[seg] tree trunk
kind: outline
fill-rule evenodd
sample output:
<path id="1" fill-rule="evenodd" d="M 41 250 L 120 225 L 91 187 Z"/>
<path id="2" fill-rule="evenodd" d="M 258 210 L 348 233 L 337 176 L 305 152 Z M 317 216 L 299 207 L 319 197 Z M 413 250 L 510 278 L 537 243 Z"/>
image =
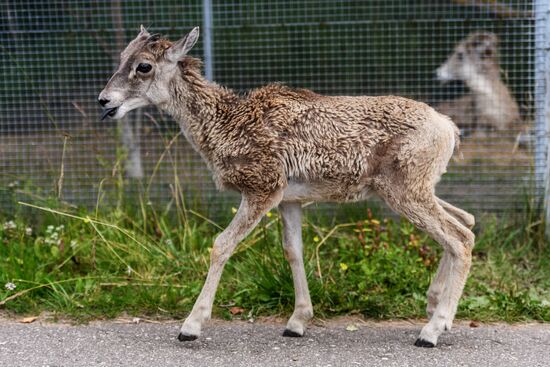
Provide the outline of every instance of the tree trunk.
<path id="1" fill-rule="evenodd" d="M 142 114 L 139 110 L 137 116 L 133 124 L 130 118 L 126 116 L 119 121 L 119 126 L 122 136 L 122 143 L 127 153 L 125 165 L 125 171 L 126 177 L 139 179 L 143 178 L 144 174 L 141 157 L 140 144 L 141 120 Z M 113 0 L 111 3 L 111 12 L 115 29 L 115 39 L 116 49 L 113 58 L 115 65 L 118 61 L 118 56 L 125 46 L 124 27 L 122 15 L 122 9 L 121 0 Z"/>

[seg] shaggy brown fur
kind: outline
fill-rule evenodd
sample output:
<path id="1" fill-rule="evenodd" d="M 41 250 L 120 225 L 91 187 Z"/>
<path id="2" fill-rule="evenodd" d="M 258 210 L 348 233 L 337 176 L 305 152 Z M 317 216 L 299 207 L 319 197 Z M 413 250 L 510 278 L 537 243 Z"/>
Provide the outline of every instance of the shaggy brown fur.
<path id="1" fill-rule="evenodd" d="M 172 86 L 175 99 L 165 106 L 161 106 L 178 119 L 185 119 L 188 125 L 183 127 L 188 137 L 210 165 L 219 189 L 231 189 L 248 193 L 263 191 L 267 194 L 286 187 L 290 181 L 320 183 L 327 195 L 324 200 L 335 201 L 348 201 L 363 198 L 364 191 L 372 189 L 372 178 L 380 173 L 380 159 L 402 144 L 430 129 L 430 122 L 437 115 L 428 105 L 399 97 L 332 97 L 322 96 L 308 90 L 291 88 L 277 84 L 265 86 L 240 97 L 229 90 L 207 82 L 200 74 L 198 60 L 187 57 L 180 63 L 181 79 L 173 81 Z M 400 156 L 396 150 L 391 166 L 407 168 L 407 164 L 418 164 L 406 156 Z M 454 131 L 454 141 L 458 144 L 458 131 L 449 120 L 448 127 Z M 455 144 L 452 137 L 446 136 L 450 144 Z"/>
<path id="2" fill-rule="evenodd" d="M 236 190 L 242 194 L 241 205 L 230 225 L 216 238 L 211 254 L 211 266 L 203 289 L 179 336 L 180 340 L 192 340 L 200 334 L 202 323 L 210 317 L 214 297 L 224 265 L 236 246 L 272 207 L 279 206 L 284 225 L 284 251 L 293 272 L 296 301 L 295 310 L 287 325 L 286 336 L 303 336 L 306 323 L 313 315 L 302 257 L 301 220 L 301 201 L 352 201 L 365 199 L 370 193 L 376 193 L 392 208 L 429 234 L 443 246 L 445 253 L 436 276 L 428 292 L 428 312 L 431 320 L 422 330 L 417 346 L 434 346 L 442 331 L 450 328 L 470 265 L 474 236 L 469 229 L 474 223 L 473 216 L 437 198 L 433 190 L 459 143 L 458 130 L 451 120 L 425 104 L 396 96 L 373 97 L 332 97 L 319 95 L 309 90 L 291 88 L 276 84 L 265 86 L 242 96 L 206 80 L 201 74 L 199 61 L 184 55 L 195 44 L 199 29 L 194 29 L 188 36 L 173 44 L 166 40 L 150 36 L 144 29 L 122 54 L 121 65 L 99 97 L 109 116 L 119 118 L 132 109 L 152 103 L 171 114 L 179 123 L 186 137 L 207 163 L 219 188 Z"/>

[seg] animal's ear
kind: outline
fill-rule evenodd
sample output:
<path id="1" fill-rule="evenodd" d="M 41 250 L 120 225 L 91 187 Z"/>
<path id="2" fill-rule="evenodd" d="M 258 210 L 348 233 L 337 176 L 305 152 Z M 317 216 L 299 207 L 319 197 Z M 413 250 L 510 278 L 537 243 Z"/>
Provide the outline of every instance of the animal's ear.
<path id="1" fill-rule="evenodd" d="M 489 32 L 480 32 L 473 35 L 472 40 L 472 46 L 475 52 L 479 55 L 481 59 L 492 58 L 496 56 L 499 41 L 497 35 L 493 33 Z"/>
<path id="2" fill-rule="evenodd" d="M 167 49 L 165 56 L 167 60 L 171 62 L 176 63 L 182 59 L 196 43 L 199 37 L 199 27 L 195 27 L 184 37 L 174 43 L 171 47 Z"/>
<path id="3" fill-rule="evenodd" d="M 139 37 L 143 36 L 146 37 L 150 37 L 150 34 L 149 33 L 143 25 L 140 25 L 140 32 L 138 36 Z"/>

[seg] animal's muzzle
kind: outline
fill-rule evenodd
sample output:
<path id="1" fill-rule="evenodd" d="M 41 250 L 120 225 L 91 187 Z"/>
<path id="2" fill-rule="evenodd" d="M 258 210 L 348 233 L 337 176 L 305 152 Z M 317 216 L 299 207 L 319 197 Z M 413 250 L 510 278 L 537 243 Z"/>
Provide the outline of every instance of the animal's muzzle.
<path id="1" fill-rule="evenodd" d="M 118 107 L 114 107 L 112 108 L 108 108 L 104 110 L 102 116 L 101 115 L 101 120 L 102 122 L 105 118 L 114 116 L 116 113 L 118 109 Z"/>

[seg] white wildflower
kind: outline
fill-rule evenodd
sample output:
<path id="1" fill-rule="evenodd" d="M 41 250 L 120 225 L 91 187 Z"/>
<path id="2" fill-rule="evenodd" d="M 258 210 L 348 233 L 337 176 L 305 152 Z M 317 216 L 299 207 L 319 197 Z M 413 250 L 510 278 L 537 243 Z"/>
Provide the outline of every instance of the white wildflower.
<path id="1" fill-rule="evenodd" d="M 27 236 L 31 236 L 33 232 L 32 228 L 30 227 L 26 227 L 25 229 L 25 233 Z"/>
<path id="2" fill-rule="evenodd" d="M 71 239 L 70 246 L 73 250 L 74 249 L 77 247 L 78 243 L 77 241 L 73 239 L 72 241 Z"/>
<path id="3" fill-rule="evenodd" d="M 133 270 L 130 266 L 127 266 L 127 270 L 126 271 L 127 275 L 131 275 L 131 274 Z"/>
<path id="4" fill-rule="evenodd" d="M 16 285 L 14 283 L 10 282 L 9 282 L 5 284 L 5 288 L 8 290 L 12 291 L 16 289 Z"/>
<path id="5" fill-rule="evenodd" d="M 4 223 L 3 225 L 3 229 L 6 230 L 12 230 L 17 228 L 17 227 L 16 223 L 12 220 L 9 221 Z"/>
<path id="6" fill-rule="evenodd" d="M 166 239 L 165 242 L 166 245 L 171 246 L 173 245 L 173 241 L 170 239 Z"/>
<path id="7" fill-rule="evenodd" d="M 61 239 L 59 233 L 59 231 L 63 229 L 62 225 L 56 228 L 52 225 L 49 225 L 46 230 L 46 235 L 44 239 L 45 244 L 52 245 L 60 245 L 62 240 Z"/>
<path id="8" fill-rule="evenodd" d="M 57 240 L 54 238 L 50 237 L 46 237 L 44 240 L 44 243 L 48 245 L 53 245 L 57 244 Z"/>
<path id="9" fill-rule="evenodd" d="M 19 186 L 19 181 L 15 180 L 17 181 L 10 182 L 8 185 L 9 188 L 14 188 L 18 186 Z"/>

